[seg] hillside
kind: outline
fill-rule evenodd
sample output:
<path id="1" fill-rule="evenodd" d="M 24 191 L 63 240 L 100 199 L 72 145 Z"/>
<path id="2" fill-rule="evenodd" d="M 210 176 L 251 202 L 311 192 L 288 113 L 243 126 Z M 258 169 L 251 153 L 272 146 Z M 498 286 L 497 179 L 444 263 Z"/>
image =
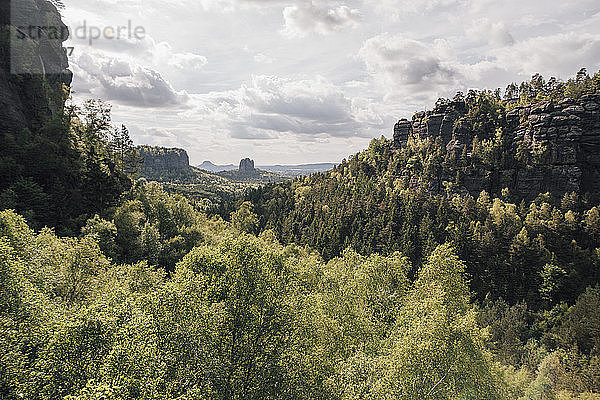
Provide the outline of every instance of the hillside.
<path id="1" fill-rule="evenodd" d="M 327 259 L 339 256 L 348 246 L 364 254 L 401 252 L 417 263 L 422 262 L 438 244 L 452 241 L 467 266 L 473 289 L 482 300 L 488 294 L 514 303 L 525 300 L 532 307 L 563 300 L 573 301 L 587 285 L 599 282 L 599 262 L 595 249 L 600 247 L 595 229 L 598 212 L 598 160 L 594 152 L 600 139 L 600 122 L 598 108 L 600 73 L 591 78 L 578 77 L 547 94 L 532 92 L 530 81 L 524 85 L 519 100 L 501 98 L 492 92 L 471 92 L 465 97 L 459 94 L 454 100 L 440 100 L 433 111 L 417 113 L 411 122 L 404 120 L 395 126 L 394 140 L 375 139 L 367 150 L 344 161 L 332 171 L 258 189 L 247 196 L 259 218 L 259 229 L 273 229 L 284 243 L 306 244 L 318 250 Z M 547 269 L 557 265 L 563 272 L 549 299 L 545 291 Z M 574 96 L 567 100 L 565 92 L 573 92 Z"/>

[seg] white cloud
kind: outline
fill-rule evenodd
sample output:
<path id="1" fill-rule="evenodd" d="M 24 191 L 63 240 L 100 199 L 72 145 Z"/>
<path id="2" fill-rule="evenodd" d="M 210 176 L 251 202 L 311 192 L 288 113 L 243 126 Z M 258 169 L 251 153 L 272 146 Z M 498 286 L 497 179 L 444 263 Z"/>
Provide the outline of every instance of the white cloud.
<path id="1" fill-rule="evenodd" d="M 65 44 L 68 46 L 73 46 L 76 53 L 86 53 L 103 54 L 125 58 L 131 60 L 136 59 L 157 68 L 168 66 L 181 70 L 196 70 L 205 66 L 208 62 L 207 57 L 190 52 L 176 52 L 168 42 L 164 41 L 157 42 L 151 35 L 145 34 L 143 38 L 139 39 L 125 37 L 119 40 L 102 38 L 93 41 L 91 46 L 87 38 L 78 38 L 74 36 Z"/>
<path id="2" fill-rule="evenodd" d="M 514 44 L 515 40 L 503 22 L 493 22 L 486 18 L 480 18 L 473 21 L 471 26 L 467 28 L 466 32 L 468 38 L 474 42 L 474 44 L 480 43 L 489 44 L 502 47 Z"/>
<path id="3" fill-rule="evenodd" d="M 141 140 L 188 148 L 190 155 L 230 163 L 242 156 L 253 156 L 265 163 L 276 161 L 338 160 L 365 146 L 370 136 L 391 135 L 394 120 L 431 106 L 438 96 L 450 97 L 458 90 L 499 87 L 526 79 L 536 72 L 565 79 L 583 67 L 594 72 L 600 69 L 600 4 L 593 0 L 564 1 L 422 0 L 243 0 L 65 0 L 69 19 L 101 25 L 122 25 L 129 20 L 146 28 L 145 40 L 98 41 L 92 48 L 77 41 L 72 68 L 75 74 L 74 89 L 78 98 L 103 97 L 113 104 L 114 119 L 136 129 Z M 140 112 L 140 107 L 153 107 L 152 113 Z M 92 60 L 80 59 L 86 53 Z"/>
<path id="4" fill-rule="evenodd" d="M 80 93 L 83 89 L 92 96 L 102 98 L 106 100 L 137 107 L 168 107 L 184 105 L 188 99 L 187 93 L 175 91 L 169 83 L 165 81 L 158 72 L 138 65 L 132 64 L 128 61 L 96 54 L 92 57 L 89 53 L 84 53 L 71 63 L 75 74 L 75 86 Z"/>
<path id="5" fill-rule="evenodd" d="M 365 102 L 357 102 L 349 98 L 338 88 L 323 78 L 296 81 L 269 76 L 254 76 L 249 84 L 244 85 L 238 90 L 195 97 L 196 105 L 196 112 L 205 114 L 211 121 L 230 133 L 233 138 L 260 139 L 269 139 L 285 134 L 316 136 L 347 137 L 364 136 L 370 125 L 381 127 L 381 118 L 375 115 L 372 104 Z"/>
<path id="6" fill-rule="evenodd" d="M 231 13 L 237 10 L 242 9 L 262 8 L 267 7 L 280 6 L 287 3 L 285 0 L 200 0 L 199 2 L 204 10 L 212 12 L 223 13 Z M 199 0 L 191 0 L 191 2 L 196 2 Z"/>
<path id="7" fill-rule="evenodd" d="M 376 8 L 380 14 L 390 19 L 395 20 L 408 16 L 419 15 L 425 15 L 456 10 L 465 6 L 471 1 L 467 0 L 420 0 L 416 1 L 412 0 L 381 0 L 376 3 Z"/>
<path id="8" fill-rule="evenodd" d="M 283 14 L 285 23 L 284 35 L 290 37 L 303 37 L 310 33 L 314 33 L 322 35 L 326 35 L 347 27 L 352 27 L 357 25 L 361 18 L 361 14 L 359 10 L 343 5 L 331 6 L 327 4 L 317 4 L 312 1 L 311 1 L 287 7 L 283 10 Z"/>
<path id="9" fill-rule="evenodd" d="M 260 53 L 259 53 L 254 56 L 254 61 L 258 63 L 265 64 L 272 64 L 274 61 L 274 59 L 264 54 Z"/>
<path id="10" fill-rule="evenodd" d="M 427 98 L 441 89 L 454 85 L 459 74 L 450 63 L 441 59 L 433 44 L 428 44 L 396 35 L 382 34 L 369 39 L 364 44 L 359 53 L 360 58 L 364 61 L 368 70 L 387 93 L 388 97 L 401 96 L 412 96 L 420 98 Z"/>
<path id="11" fill-rule="evenodd" d="M 203 56 L 189 52 L 180 53 L 173 51 L 171 45 L 166 42 L 161 42 L 159 43 L 153 43 L 150 53 L 155 65 L 160 66 L 165 64 L 178 70 L 190 71 L 189 72 L 200 69 L 205 66 L 208 62 L 207 58 Z"/>
<path id="12" fill-rule="evenodd" d="M 182 146 L 182 138 L 167 129 L 158 127 L 145 127 L 140 129 L 134 128 L 129 130 L 134 138 L 136 143 L 141 144 L 145 144 L 153 146 L 174 147 L 178 147 Z"/>
<path id="13" fill-rule="evenodd" d="M 492 52 L 497 58 L 497 63 L 504 66 L 510 70 L 529 76 L 538 71 L 547 76 L 564 76 L 573 75 L 580 67 L 587 67 L 591 70 L 600 68 L 600 34 L 587 34 L 561 33 L 554 35 L 528 38 L 508 48 L 501 48 Z"/>

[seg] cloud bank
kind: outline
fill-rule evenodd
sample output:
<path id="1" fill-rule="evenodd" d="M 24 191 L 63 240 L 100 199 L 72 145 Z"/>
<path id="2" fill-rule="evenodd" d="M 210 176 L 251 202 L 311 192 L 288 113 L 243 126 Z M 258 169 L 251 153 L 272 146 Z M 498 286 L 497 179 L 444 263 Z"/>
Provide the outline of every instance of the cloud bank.
<path id="1" fill-rule="evenodd" d="M 185 147 L 198 161 L 235 162 L 241 156 L 252 156 L 262 163 L 336 161 L 367 146 L 370 138 L 390 134 L 395 120 L 431 106 L 438 97 L 452 97 L 458 89 L 505 87 L 508 83 L 524 81 L 536 73 L 566 79 L 583 67 L 594 72 L 600 69 L 600 4 L 591 0 L 572 2 L 539 0 L 523 1 L 461 0 L 381 0 L 376 3 L 359 0 L 176 0 L 169 2 L 154 0 L 65 0 L 68 20 L 119 26 L 129 20 L 144 27 L 147 34 L 143 40 L 100 41 L 91 47 L 76 41 L 71 66 L 75 74 L 74 87 L 76 101 L 98 96 L 112 103 L 116 121 L 130 125 L 136 142 Z"/>

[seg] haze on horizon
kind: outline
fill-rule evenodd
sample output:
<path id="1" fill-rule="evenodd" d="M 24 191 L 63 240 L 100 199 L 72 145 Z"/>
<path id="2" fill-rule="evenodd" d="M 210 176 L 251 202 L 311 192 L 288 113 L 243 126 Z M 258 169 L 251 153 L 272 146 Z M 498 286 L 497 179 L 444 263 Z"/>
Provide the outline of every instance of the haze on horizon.
<path id="1" fill-rule="evenodd" d="M 88 98 L 101 98 L 112 104 L 115 122 L 127 124 L 136 143 L 186 148 L 194 165 L 208 159 L 216 164 L 235 164 L 248 155 L 262 165 L 336 162 L 365 148 L 373 137 L 390 136 L 396 120 L 433 105 L 436 99 L 474 88 L 503 88 L 509 83 L 528 79 L 535 73 L 566 79 L 585 66 L 591 73 L 600 69 L 600 2 L 589 0 L 573 2 L 554 1 L 426 0 L 422 1 L 384 0 L 378 2 L 319 0 L 286 1 L 274 0 L 65 0 L 64 21 L 72 28 L 83 25 L 105 27 L 132 24 L 145 28 L 143 40 L 97 40 L 91 47 L 88 41 L 72 38 L 68 45 L 75 47 L 70 62 L 74 77 L 73 87 L 76 103 Z"/>

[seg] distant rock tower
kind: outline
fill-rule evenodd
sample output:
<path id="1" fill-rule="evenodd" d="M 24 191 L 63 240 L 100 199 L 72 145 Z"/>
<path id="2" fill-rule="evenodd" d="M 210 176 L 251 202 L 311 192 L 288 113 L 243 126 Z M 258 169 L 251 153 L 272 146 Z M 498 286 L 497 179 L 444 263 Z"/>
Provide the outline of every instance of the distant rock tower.
<path id="1" fill-rule="evenodd" d="M 250 173 L 255 172 L 255 168 L 254 161 L 249 158 L 245 158 L 240 161 L 239 167 L 239 171 L 243 173 Z"/>

